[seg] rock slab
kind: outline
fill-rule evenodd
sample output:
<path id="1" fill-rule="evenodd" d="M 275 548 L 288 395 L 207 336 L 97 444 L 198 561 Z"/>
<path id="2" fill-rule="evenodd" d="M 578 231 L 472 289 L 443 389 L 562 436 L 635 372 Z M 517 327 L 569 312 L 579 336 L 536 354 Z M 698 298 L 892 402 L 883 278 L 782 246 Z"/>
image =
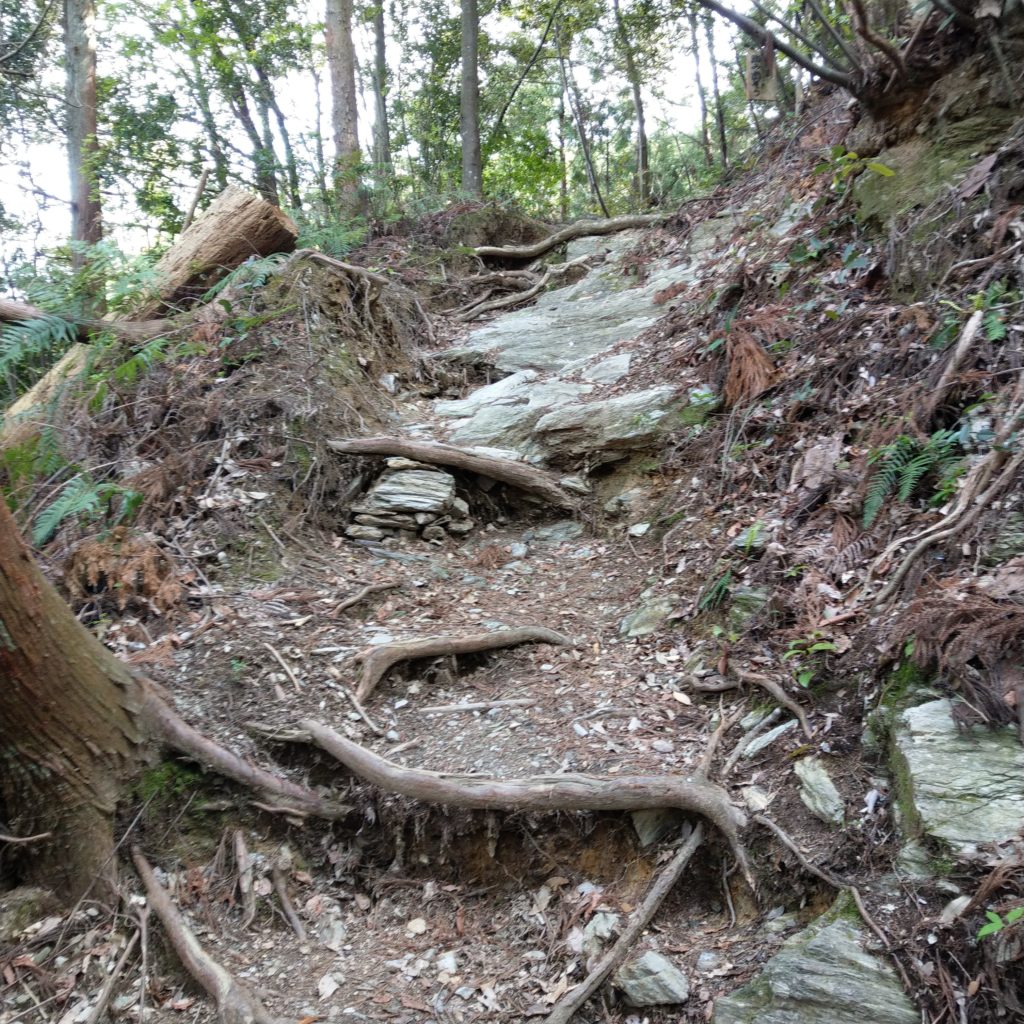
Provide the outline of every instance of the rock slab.
<path id="1" fill-rule="evenodd" d="M 825 923 L 823 918 L 787 941 L 781 952 L 771 959 L 753 981 L 715 1003 L 712 1024 L 879 1024 L 919 1024 L 920 1017 L 903 991 L 894 972 L 888 965 L 865 951 L 862 944 L 863 932 L 850 920 L 841 918 Z"/>
<path id="2" fill-rule="evenodd" d="M 613 980 L 613 984 L 622 991 L 627 1001 L 636 1007 L 667 1005 L 683 1003 L 689 998 L 689 984 L 685 975 L 665 956 L 654 951 L 648 951 L 619 970 Z"/>

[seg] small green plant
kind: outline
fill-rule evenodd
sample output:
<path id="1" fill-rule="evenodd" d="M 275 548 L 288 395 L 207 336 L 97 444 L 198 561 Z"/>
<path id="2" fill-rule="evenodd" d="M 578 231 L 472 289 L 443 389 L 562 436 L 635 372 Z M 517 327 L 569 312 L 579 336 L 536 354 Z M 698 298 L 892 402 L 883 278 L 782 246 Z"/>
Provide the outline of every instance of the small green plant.
<path id="1" fill-rule="evenodd" d="M 703 590 L 697 604 L 698 610 L 702 612 L 714 610 L 721 606 L 726 600 L 730 592 L 733 576 L 730 568 L 719 576 Z"/>
<path id="2" fill-rule="evenodd" d="M 890 443 L 872 451 L 868 457 L 868 464 L 875 467 L 864 504 L 862 519 L 865 530 L 871 526 L 889 496 L 894 493 L 899 501 L 907 501 L 921 480 L 929 473 L 934 472 L 944 479 L 959 459 L 957 452 L 959 445 L 957 431 L 940 429 L 924 440 L 901 434 Z"/>
<path id="3" fill-rule="evenodd" d="M 63 489 L 56 499 L 38 514 L 32 534 L 33 545 L 40 546 L 48 541 L 61 523 L 71 517 L 82 517 L 92 521 L 106 515 L 110 526 L 114 526 L 129 518 L 138 508 L 143 496 L 139 493 L 106 481 L 96 482 L 88 473 L 81 473 L 72 479 Z"/>
<path id="4" fill-rule="evenodd" d="M 838 650 L 837 645 L 818 631 L 814 631 L 806 637 L 791 641 L 782 657 L 784 661 L 792 661 L 796 679 L 800 686 L 807 688 L 824 665 L 823 655 Z"/>
<path id="5" fill-rule="evenodd" d="M 941 349 L 951 343 L 960 331 L 965 320 L 973 312 L 983 312 L 982 327 L 986 339 L 991 342 L 1000 342 L 1006 338 L 1008 332 L 1006 320 L 1012 309 L 1020 305 L 1024 299 L 1019 291 L 1011 290 L 1003 279 L 991 283 L 984 291 L 972 294 L 966 307 L 949 300 L 943 300 L 940 305 L 946 310 L 938 328 L 929 339 L 930 347 Z"/>
<path id="6" fill-rule="evenodd" d="M 997 934 L 1005 928 L 1024 918 L 1024 903 L 1010 909 L 1004 917 L 996 911 L 986 910 L 987 923 L 981 926 L 975 937 L 980 940 L 990 935 Z"/>
<path id="7" fill-rule="evenodd" d="M 840 194 L 845 193 L 851 180 L 866 170 L 881 177 L 893 177 L 897 172 L 881 162 L 860 157 L 856 152 L 850 151 L 842 144 L 836 144 L 824 155 L 822 160 L 815 166 L 814 173 L 829 173 L 832 178 L 832 186 L 834 191 Z"/>

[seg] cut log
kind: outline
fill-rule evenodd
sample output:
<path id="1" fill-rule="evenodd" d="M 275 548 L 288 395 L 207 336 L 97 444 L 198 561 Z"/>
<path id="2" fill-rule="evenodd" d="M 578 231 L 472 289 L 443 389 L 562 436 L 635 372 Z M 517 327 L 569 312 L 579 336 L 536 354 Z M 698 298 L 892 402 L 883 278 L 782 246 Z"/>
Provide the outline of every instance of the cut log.
<path id="1" fill-rule="evenodd" d="M 172 304 L 189 287 L 210 287 L 219 277 L 251 257 L 293 251 L 299 230 L 288 216 L 265 200 L 233 185 L 220 194 L 200 218 L 182 234 L 155 267 L 157 291 L 126 319 L 82 324 L 88 334 L 101 327 L 139 345 L 162 332 L 153 319 Z M 5 411 L 0 434 L 0 448 L 12 447 L 28 440 L 38 432 L 40 417 L 32 411 L 46 409 L 64 383 L 79 373 L 85 365 L 89 346 L 76 342 L 40 380 Z M 41 312 L 22 303 L 6 302 L 0 308 L 0 320 L 26 319 L 25 314 Z"/>
<path id="2" fill-rule="evenodd" d="M 535 243 L 519 246 L 477 246 L 473 251 L 477 257 L 490 257 L 516 260 L 533 259 L 568 241 L 581 237 L 598 236 L 636 228 L 649 227 L 664 223 L 671 214 L 647 214 L 627 216 L 597 221 L 583 221 L 572 224 Z"/>
<path id="3" fill-rule="evenodd" d="M 375 437 L 326 441 L 329 448 L 343 454 L 381 456 L 398 456 L 436 465 L 444 465 L 472 472 L 509 485 L 534 496 L 557 508 L 569 511 L 576 509 L 576 502 L 547 472 L 517 461 L 484 455 L 437 442 L 418 441 L 399 437 Z"/>

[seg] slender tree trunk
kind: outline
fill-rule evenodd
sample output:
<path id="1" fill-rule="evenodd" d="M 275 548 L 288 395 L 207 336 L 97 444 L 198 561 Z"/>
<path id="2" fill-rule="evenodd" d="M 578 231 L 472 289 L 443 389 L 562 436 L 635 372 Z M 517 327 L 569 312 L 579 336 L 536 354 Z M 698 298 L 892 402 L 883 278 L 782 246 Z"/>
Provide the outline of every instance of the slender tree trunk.
<path id="1" fill-rule="evenodd" d="M 138 685 L 125 667 L 79 623 L 36 566 L 4 502 L 0 501 L 0 702 L 0 794 L 9 830 L 22 836 L 50 833 L 50 838 L 27 847 L 22 876 L 57 889 L 65 897 L 76 898 L 92 886 L 96 895 L 107 896 L 114 890 L 113 815 L 122 783 L 138 762 L 142 737 L 137 718 L 141 704 Z"/>
<path id="2" fill-rule="evenodd" d="M 700 43 L 696 11 L 691 10 L 688 15 L 692 44 L 692 49 L 695 65 L 695 78 L 698 94 L 700 113 L 700 137 L 707 167 L 713 166 L 714 158 L 710 137 L 707 99 L 705 87 L 702 80 L 700 52 Z"/>
<path id="3" fill-rule="evenodd" d="M 563 51 L 561 36 L 558 36 L 558 55 L 562 79 L 563 91 L 569 101 L 570 109 L 573 113 L 587 176 L 594 197 L 605 218 L 610 216 L 602 194 L 596 169 L 593 161 L 591 148 L 585 128 L 580 97 L 572 72 L 571 65 Z"/>
<path id="4" fill-rule="evenodd" d="M 359 214 L 359 166 L 361 158 L 357 128 L 357 100 L 354 45 L 352 32 L 353 12 L 353 0 L 326 0 L 325 44 L 331 85 L 333 138 L 335 150 L 334 183 L 344 213 L 353 218 Z"/>
<path id="5" fill-rule="evenodd" d="M 616 22 L 617 33 L 622 51 L 628 79 L 631 89 L 637 124 L 636 155 L 637 165 L 637 198 L 641 209 L 650 206 L 649 144 L 647 135 L 640 75 L 633 49 L 621 13 L 619 0 L 613 0 L 613 9 Z"/>
<path id="6" fill-rule="evenodd" d="M 568 220 L 568 172 L 566 148 L 566 135 L 565 94 L 563 90 L 559 98 L 558 135 L 560 178 L 559 186 L 560 198 L 560 219 L 564 222 Z"/>
<path id="7" fill-rule="evenodd" d="M 715 115 L 720 157 L 723 168 L 728 168 L 728 148 L 723 105 L 719 84 L 718 65 L 714 50 L 713 17 L 707 12 L 704 17 L 704 25 L 710 61 L 713 94 L 715 107 Z"/>
<path id="8" fill-rule="evenodd" d="M 479 17 L 477 0 L 461 0 L 461 68 L 460 125 L 462 149 L 462 191 L 473 197 L 482 198 L 482 159 L 480 139 L 478 53 Z"/>
<path id="9" fill-rule="evenodd" d="M 379 0 L 374 10 L 374 64 L 373 87 L 375 111 L 374 134 L 374 161 L 378 170 L 378 179 L 380 183 L 388 183 L 393 177 L 393 171 L 387 105 L 388 83 L 388 72 L 386 58 L 386 37 L 384 7 L 384 0 Z"/>
<path id="10" fill-rule="evenodd" d="M 214 175 L 219 191 L 223 191 L 228 185 L 229 162 L 213 114 L 209 89 L 206 83 L 206 77 L 194 52 L 190 52 L 189 56 L 192 67 L 192 77 L 186 79 L 190 82 L 193 96 L 198 107 L 201 121 L 206 133 L 209 153 L 214 163 Z"/>
<path id="11" fill-rule="evenodd" d="M 65 0 L 66 102 L 66 127 L 70 182 L 72 223 L 71 238 L 75 242 L 91 245 L 102 240 L 101 204 L 97 178 L 98 149 L 97 132 L 97 70 L 96 57 L 95 0 Z M 88 316 L 101 317 L 105 304 L 100 283 L 89 298 Z M 72 256 L 75 270 L 84 270 L 88 263 L 88 254 L 77 249 Z"/>
<path id="12" fill-rule="evenodd" d="M 323 140 L 323 121 L 321 76 L 311 53 L 310 68 L 313 80 L 315 103 L 314 161 L 314 174 L 321 203 L 325 210 L 329 203 L 326 162 Z"/>

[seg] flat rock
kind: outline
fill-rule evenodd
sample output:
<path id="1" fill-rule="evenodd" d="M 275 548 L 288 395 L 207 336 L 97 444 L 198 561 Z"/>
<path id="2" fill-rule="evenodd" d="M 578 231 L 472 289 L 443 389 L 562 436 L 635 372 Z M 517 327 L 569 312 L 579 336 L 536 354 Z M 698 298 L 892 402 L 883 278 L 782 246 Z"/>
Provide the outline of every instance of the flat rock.
<path id="1" fill-rule="evenodd" d="M 613 977 L 613 984 L 623 992 L 627 1002 L 636 1007 L 677 1004 L 685 1002 L 689 996 L 689 984 L 687 978 L 672 961 L 660 953 L 648 951 L 619 970 Z"/>
<path id="2" fill-rule="evenodd" d="M 791 719 L 761 735 L 754 738 L 747 747 L 743 756 L 749 758 L 764 750 L 782 736 L 794 729 L 798 724 L 795 719 Z"/>
<path id="3" fill-rule="evenodd" d="M 920 1017 L 905 994 L 892 968 L 863 949 L 864 933 L 851 920 L 840 918 L 827 922 L 823 918 L 785 942 L 781 952 L 771 959 L 756 978 L 731 994 L 716 1000 L 711 1024 L 823 1024 L 919 1024 Z"/>
<path id="4" fill-rule="evenodd" d="M 894 738 L 896 756 L 903 762 L 897 774 L 901 787 L 900 799 L 911 802 L 913 814 L 927 835 L 947 842 L 960 856 L 971 857 L 979 844 L 1009 841 L 1018 835 L 1024 820 L 1024 752 L 1012 727 L 988 730 L 980 726 L 961 732 L 953 721 L 951 701 L 941 698 L 906 710 L 897 717 Z"/>
<path id="5" fill-rule="evenodd" d="M 629 638 L 647 635 L 654 632 L 665 622 L 676 606 L 676 602 L 667 598 L 656 598 L 645 603 L 633 612 L 627 615 L 620 624 L 620 633 Z"/>
<path id="6" fill-rule="evenodd" d="M 799 795 L 803 803 L 816 817 L 829 824 L 841 826 L 845 819 L 845 804 L 827 771 L 818 758 L 808 757 L 797 762 L 794 767 L 794 771 L 801 783 Z"/>
<path id="7" fill-rule="evenodd" d="M 353 511 L 364 514 L 377 515 L 393 513 L 444 512 L 450 507 L 455 496 L 455 480 L 451 475 L 442 471 L 417 469 L 388 471 L 377 480 L 358 505 L 353 505 Z"/>
<path id="8" fill-rule="evenodd" d="M 674 386 L 661 386 L 608 399 L 565 406 L 550 412 L 540 418 L 534 428 L 535 437 L 544 448 L 560 455 L 594 454 L 599 452 L 636 450 L 649 446 L 661 436 L 672 412 L 680 407 Z"/>

